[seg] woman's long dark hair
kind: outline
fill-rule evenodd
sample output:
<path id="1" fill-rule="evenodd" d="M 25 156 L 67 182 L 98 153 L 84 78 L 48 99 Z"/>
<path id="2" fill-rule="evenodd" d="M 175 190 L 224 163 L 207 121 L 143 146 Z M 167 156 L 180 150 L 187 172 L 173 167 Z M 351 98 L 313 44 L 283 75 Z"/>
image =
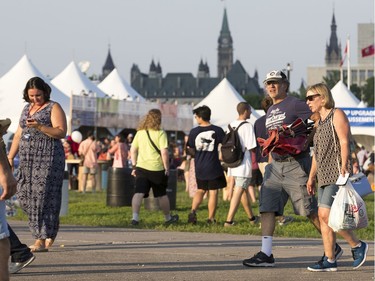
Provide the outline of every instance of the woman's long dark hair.
<path id="1" fill-rule="evenodd" d="M 23 91 L 23 98 L 26 102 L 30 102 L 30 100 L 28 94 L 28 90 L 31 89 L 37 89 L 41 91 L 43 91 L 44 99 L 45 102 L 48 102 L 50 100 L 51 88 L 48 84 L 44 82 L 44 80 L 39 77 L 32 77 L 34 78 L 30 78 L 26 84 L 25 88 Z"/>

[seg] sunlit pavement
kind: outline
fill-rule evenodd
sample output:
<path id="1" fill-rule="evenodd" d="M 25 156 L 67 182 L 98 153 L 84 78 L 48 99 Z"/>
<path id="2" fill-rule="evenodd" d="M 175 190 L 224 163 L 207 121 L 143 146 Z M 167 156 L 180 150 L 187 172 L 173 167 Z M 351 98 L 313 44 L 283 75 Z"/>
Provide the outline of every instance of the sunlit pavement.
<path id="1" fill-rule="evenodd" d="M 274 238 L 274 254 L 277 265 L 273 268 L 251 268 L 242 266 L 242 260 L 256 254 L 260 249 L 261 236 L 176 232 L 167 232 L 119 228 L 105 228 L 74 226 L 63 225 L 51 250 L 47 253 L 36 253 L 36 260 L 26 268 L 18 273 L 11 276 L 11 280 L 38 281 L 98 280 L 102 281 L 121 280 L 213 280 L 217 281 L 228 280 L 315 280 L 374 280 L 374 241 L 366 241 L 370 244 L 367 261 L 359 270 L 352 270 L 352 259 L 349 246 L 344 241 L 339 241 L 344 253 L 338 263 L 338 272 L 308 272 L 306 268 L 316 262 L 323 254 L 321 239 L 296 239 Z M 10 220 L 10 224 L 23 242 L 30 245 L 34 242 L 25 222 L 18 222 Z"/>

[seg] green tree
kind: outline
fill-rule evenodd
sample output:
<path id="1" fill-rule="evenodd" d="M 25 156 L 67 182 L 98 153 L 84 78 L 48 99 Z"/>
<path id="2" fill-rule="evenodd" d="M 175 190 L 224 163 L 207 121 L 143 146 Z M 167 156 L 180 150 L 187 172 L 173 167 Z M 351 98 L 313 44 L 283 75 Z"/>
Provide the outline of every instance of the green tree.
<path id="1" fill-rule="evenodd" d="M 331 72 L 327 72 L 327 76 L 323 77 L 323 80 L 326 85 L 331 89 L 336 85 L 339 80 L 340 82 L 340 72 L 338 71 L 329 71 Z"/>
<path id="2" fill-rule="evenodd" d="M 350 88 L 350 90 L 360 101 L 361 99 L 361 94 L 363 89 L 356 84 L 352 84 Z"/>
<path id="3" fill-rule="evenodd" d="M 368 104 L 368 107 L 374 107 L 374 77 L 373 77 L 366 79 L 366 83 L 362 88 L 362 100 Z"/>
<path id="4" fill-rule="evenodd" d="M 261 101 L 264 97 L 264 95 L 247 95 L 249 94 L 243 96 L 243 97 L 247 103 L 248 102 L 254 109 L 261 109 L 260 102 L 261 104 Z"/>

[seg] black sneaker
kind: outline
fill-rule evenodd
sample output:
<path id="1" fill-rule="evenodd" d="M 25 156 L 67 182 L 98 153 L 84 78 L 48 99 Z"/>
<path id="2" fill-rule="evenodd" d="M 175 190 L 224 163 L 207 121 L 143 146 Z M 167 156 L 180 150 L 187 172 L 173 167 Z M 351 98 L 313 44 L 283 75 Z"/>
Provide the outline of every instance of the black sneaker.
<path id="1" fill-rule="evenodd" d="M 342 256 L 343 252 L 342 248 L 339 246 L 340 245 L 336 243 L 335 248 L 335 259 L 336 261 Z M 328 258 L 324 255 L 326 254 L 324 252 L 322 258 L 318 261 L 319 262 L 317 263 L 322 262 Z"/>
<path id="2" fill-rule="evenodd" d="M 18 272 L 30 264 L 35 260 L 35 257 L 32 253 L 29 258 L 26 260 L 22 262 L 11 262 L 9 265 L 9 272 L 10 274 L 14 274 Z"/>
<path id="3" fill-rule="evenodd" d="M 271 256 L 267 256 L 266 254 L 261 251 L 259 252 L 251 258 L 243 260 L 243 265 L 250 267 L 274 267 L 275 263 L 275 260 L 272 253 Z"/>
<path id="4" fill-rule="evenodd" d="M 293 222 L 294 218 L 291 216 L 284 216 L 281 220 L 280 219 L 278 223 L 280 226 L 284 226 L 292 222 Z"/>
<path id="5" fill-rule="evenodd" d="M 176 213 L 176 215 L 171 215 L 171 216 L 170 220 L 166 221 L 165 224 L 170 224 L 177 223 L 179 219 L 179 217 Z"/>
<path id="6" fill-rule="evenodd" d="M 206 223 L 210 225 L 215 224 L 217 223 L 216 219 L 207 219 Z"/>
<path id="7" fill-rule="evenodd" d="M 132 226 L 136 226 L 139 225 L 139 221 L 133 220 L 132 219 L 131 224 Z"/>
<path id="8" fill-rule="evenodd" d="M 250 226 L 251 225 L 257 225 L 260 221 L 260 217 L 258 216 L 254 216 L 254 217 L 250 219 L 249 217 Z"/>
<path id="9" fill-rule="evenodd" d="M 191 212 L 188 216 L 188 223 L 195 224 L 197 223 L 197 216 L 195 212 Z"/>

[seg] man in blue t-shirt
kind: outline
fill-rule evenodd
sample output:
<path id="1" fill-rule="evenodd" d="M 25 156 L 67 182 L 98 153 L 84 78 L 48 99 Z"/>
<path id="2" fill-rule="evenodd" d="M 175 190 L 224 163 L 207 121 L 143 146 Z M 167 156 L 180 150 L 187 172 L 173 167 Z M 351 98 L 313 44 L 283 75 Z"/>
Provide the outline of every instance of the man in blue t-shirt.
<path id="1" fill-rule="evenodd" d="M 282 155 L 272 152 L 270 162 L 265 168 L 263 183 L 260 192 L 260 201 L 259 210 L 261 214 L 262 242 L 261 251 L 252 257 L 243 261 L 243 265 L 253 267 L 271 267 L 275 264 L 272 252 L 272 243 L 275 226 L 275 216 L 282 216 L 288 199 L 290 198 L 295 214 L 308 217 L 315 227 L 320 233 L 320 227 L 317 210 L 317 201 L 314 195 L 308 194 L 306 186 L 311 166 L 311 158 L 309 154 L 309 149 L 307 146 L 306 151 L 303 151 L 297 155 L 285 154 Z M 273 104 L 269 108 L 266 115 L 266 125 L 267 131 L 274 129 L 278 129 L 284 124 L 288 125 L 293 123 L 297 119 L 307 120 L 311 117 L 312 113 L 305 102 L 294 97 L 288 96 L 289 82 L 285 74 L 281 71 L 272 71 L 265 77 L 264 84 L 268 94 L 272 98 Z"/>
<path id="2" fill-rule="evenodd" d="M 216 223 L 215 216 L 218 197 L 218 190 L 222 188 L 226 187 L 227 183 L 219 157 L 218 147 L 222 142 L 225 135 L 223 129 L 210 123 L 211 111 L 208 106 L 201 106 L 192 111 L 199 126 L 195 127 L 190 131 L 187 143 L 187 153 L 190 154 L 194 153 L 195 169 L 197 189 L 193 199 L 191 212 L 188 217 L 188 223 L 196 224 L 197 220 L 196 212 L 200 205 L 207 191 L 209 196 L 208 207 L 208 216 L 207 223 Z"/>

